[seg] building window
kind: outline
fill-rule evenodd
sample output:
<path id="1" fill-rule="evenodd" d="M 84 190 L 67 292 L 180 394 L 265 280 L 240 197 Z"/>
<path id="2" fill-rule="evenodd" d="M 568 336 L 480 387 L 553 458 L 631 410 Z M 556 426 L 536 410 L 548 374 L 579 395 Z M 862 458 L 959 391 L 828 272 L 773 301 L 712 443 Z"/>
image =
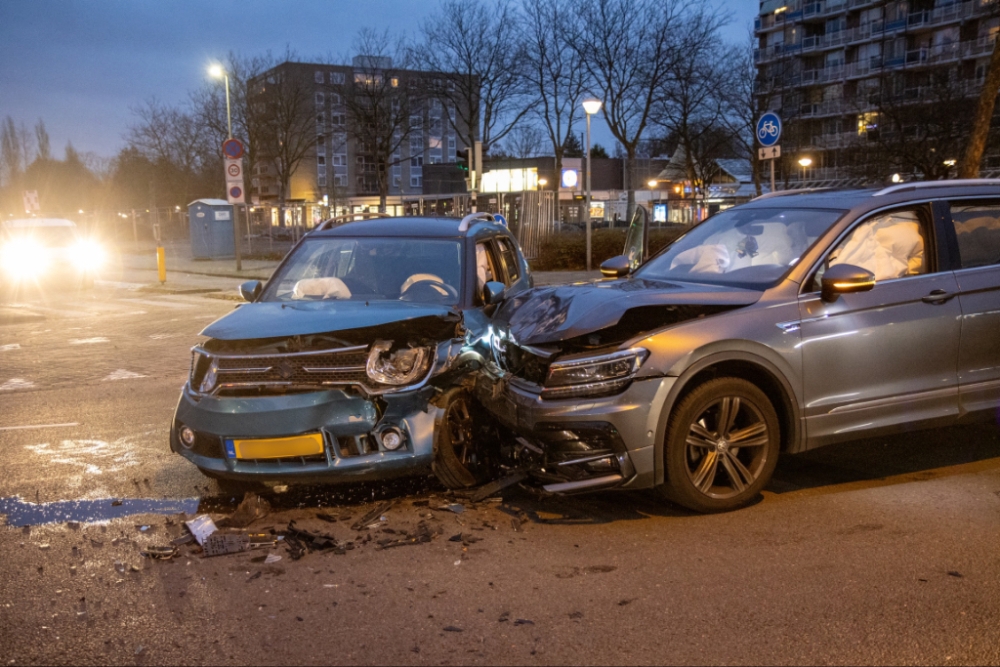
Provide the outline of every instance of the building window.
<path id="1" fill-rule="evenodd" d="M 421 168 L 423 163 L 423 156 L 415 156 L 410 159 L 410 164 L 411 168 Z"/>
<path id="2" fill-rule="evenodd" d="M 334 186 L 346 187 L 347 179 L 347 175 L 334 175 Z"/>
<path id="3" fill-rule="evenodd" d="M 422 187 L 422 176 L 410 176 L 410 186 L 416 188 Z"/>
<path id="4" fill-rule="evenodd" d="M 401 177 L 398 175 L 394 175 L 392 179 L 392 187 L 398 189 L 400 186 L 401 181 Z"/>
<path id="5" fill-rule="evenodd" d="M 325 101 L 324 92 L 316 92 L 315 97 L 315 101 L 317 106 L 322 107 Z"/>
<path id="6" fill-rule="evenodd" d="M 343 84 L 345 81 L 345 77 L 344 73 L 340 72 L 329 72 L 329 80 L 331 84 Z M 322 83 L 322 79 L 317 82 Z"/>
<path id="7" fill-rule="evenodd" d="M 878 112 L 869 112 L 867 113 L 859 114 L 857 126 L 858 135 L 864 135 L 872 131 L 877 130 L 878 126 Z"/>
<path id="8" fill-rule="evenodd" d="M 334 166 L 346 166 L 346 154 L 336 154 L 332 155 L 332 159 L 331 164 Z"/>
<path id="9" fill-rule="evenodd" d="M 317 185 L 320 187 L 325 187 L 327 183 L 326 175 L 322 175 L 317 177 Z"/>
<path id="10" fill-rule="evenodd" d="M 325 156 L 320 155 L 318 156 L 317 157 L 317 164 L 322 166 L 326 164 L 326 160 Z"/>
<path id="11" fill-rule="evenodd" d="M 342 126 L 346 124 L 346 119 L 344 114 L 331 114 L 331 124 L 334 126 Z"/>
<path id="12" fill-rule="evenodd" d="M 399 86 L 399 81 L 398 77 L 391 77 L 390 82 L 392 87 L 395 88 Z"/>
<path id="13" fill-rule="evenodd" d="M 321 127 L 324 125 L 325 121 L 325 117 L 323 113 L 318 113 L 316 119 L 317 125 Z"/>
<path id="14" fill-rule="evenodd" d="M 318 83 L 322 84 L 324 82 L 325 76 L 324 78 L 324 73 L 321 71 L 315 71 L 314 78 L 315 82 Z"/>
<path id="15" fill-rule="evenodd" d="M 330 93 L 330 99 L 331 105 L 335 106 L 339 106 L 341 103 L 341 95 L 334 93 Z"/>

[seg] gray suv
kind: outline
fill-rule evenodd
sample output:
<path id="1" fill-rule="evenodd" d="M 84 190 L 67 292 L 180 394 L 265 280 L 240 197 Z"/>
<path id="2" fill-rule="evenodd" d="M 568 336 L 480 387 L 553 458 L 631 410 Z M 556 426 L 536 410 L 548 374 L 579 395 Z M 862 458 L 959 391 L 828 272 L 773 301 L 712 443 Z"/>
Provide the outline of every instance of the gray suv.
<path id="1" fill-rule="evenodd" d="M 697 511 L 725 511 L 749 503 L 769 481 L 779 455 L 860 437 L 956 423 L 975 418 L 1000 419 L 1000 181 L 906 183 L 878 190 L 777 193 L 722 212 L 692 229 L 635 270 L 626 255 L 608 260 L 601 269 L 611 280 L 529 290 L 505 300 L 492 320 L 492 359 L 477 380 L 477 397 L 499 420 L 518 434 L 516 454 L 529 459 L 533 473 L 550 492 L 568 492 L 613 487 L 658 489 L 666 498 Z"/>

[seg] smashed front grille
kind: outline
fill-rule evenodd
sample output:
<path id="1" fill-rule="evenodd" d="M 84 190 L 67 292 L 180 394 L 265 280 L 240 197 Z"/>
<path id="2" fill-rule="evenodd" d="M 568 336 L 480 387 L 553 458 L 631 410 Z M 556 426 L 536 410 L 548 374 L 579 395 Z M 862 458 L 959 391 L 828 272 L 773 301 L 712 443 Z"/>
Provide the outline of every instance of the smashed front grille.
<path id="1" fill-rule="evenodd" d="M 233 396 L 315 390 L 321 388 L 341 386 L 360 386 L 370 390 L 378 387 L 366 374 L 368 346 L 356 346 L 329 350 L 283 354 L 249 355 L 227 355 L 210 352 L 196 347 L 190 386 L 198 393 Z"/>
<path id="2" fill-rule="evenodd" d="M 548 373 L 551 358 L 546 358 L 520 346 L 505 337 L 493 337 L 491 346 L 495 363 L 503 370 L 539 386 L 543 385 Z"/>

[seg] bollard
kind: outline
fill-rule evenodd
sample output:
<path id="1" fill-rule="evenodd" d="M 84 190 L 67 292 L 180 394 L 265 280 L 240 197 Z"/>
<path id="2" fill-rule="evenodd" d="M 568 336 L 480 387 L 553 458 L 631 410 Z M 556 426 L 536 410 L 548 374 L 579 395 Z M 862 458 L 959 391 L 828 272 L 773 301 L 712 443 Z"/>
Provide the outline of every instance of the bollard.
<path id="1" fill-rule="evenodd" d="M 160 224 L 154 224 L 153 229 L 154 237 L 157 244 L 156 249 L 158 278 L 160 283 L 164 284 L 166 280 L 165 251 L 162 242 Z"/>

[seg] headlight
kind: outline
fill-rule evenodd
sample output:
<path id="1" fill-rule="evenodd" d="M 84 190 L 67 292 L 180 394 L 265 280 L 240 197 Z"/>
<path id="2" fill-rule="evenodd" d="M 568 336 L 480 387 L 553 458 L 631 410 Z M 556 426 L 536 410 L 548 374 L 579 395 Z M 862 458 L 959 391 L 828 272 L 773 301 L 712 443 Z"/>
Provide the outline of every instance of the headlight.
<path id="1" fill-rule="evenodd" d="M 642 348 L 635 348 L 601 356 L 554 363 L 550 366 L 541 397 L 549 399 L 609 395 L 619 392 L 626 387 L 649 354 L 647 350 Z"/>
<path id="2" fill-rule="evenodd" d="M 391 353 L 392 342 L 386 341 L 377 341 L 372 348 L 366 366 L 366 371 L 369 378 L 379 383 L 398 386 L 410 384 L 423 377 L 429 368 L 431 358 L 430 349 L 425 347 L 407 348 L 401 348 Z"/>
<path id="3" fill-rule="evenodd" d="M 92 271 L 101 267 L 105 261 L 105 251 L 97 242 L 89 241 L 82 241 L 73 246 L 71 250 L 71 261 L 78 270 L 85 271 Z"/>
<path id="4" fill-rule="evenodd" d="M 193 348 L 192 352 L 191 367 L 189 377 L 189 384 L 192 390 L 201 393 L 210 393 L 214 390 L 217 379 L 218 365 L 215 360 L 199 348 Z"/>
<path id="5" fill-rule="evenodd" d="M 49 262 L 48 253 L 42 245 L 32 240 L 25 239 L 12 241 L 5 245 L 0 253 L 0 265 L 9 276 L 19 279 L 28 279 L 37 277 L 44 273 Z"/>

